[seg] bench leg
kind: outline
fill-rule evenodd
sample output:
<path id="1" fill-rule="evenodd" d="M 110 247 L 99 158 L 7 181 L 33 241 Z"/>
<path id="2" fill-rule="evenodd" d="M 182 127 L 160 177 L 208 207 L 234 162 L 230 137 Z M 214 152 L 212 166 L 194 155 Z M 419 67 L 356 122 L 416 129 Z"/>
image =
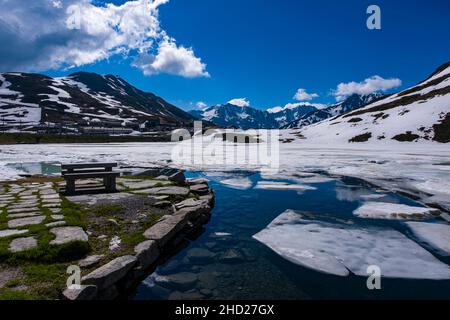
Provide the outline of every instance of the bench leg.
<path id="1" fill-rule="evenodd" d="M 68 195 L 72 195 L 75 194 L 75 180 L 66 180 L 66 192 Z"/>
<path id="2" fill-rule="evenodd" d="M 106 177 L 104 178 L 105 182 L 106 191 L 109 192 L 116 192 L 116 178 L 114 177 Z"/>

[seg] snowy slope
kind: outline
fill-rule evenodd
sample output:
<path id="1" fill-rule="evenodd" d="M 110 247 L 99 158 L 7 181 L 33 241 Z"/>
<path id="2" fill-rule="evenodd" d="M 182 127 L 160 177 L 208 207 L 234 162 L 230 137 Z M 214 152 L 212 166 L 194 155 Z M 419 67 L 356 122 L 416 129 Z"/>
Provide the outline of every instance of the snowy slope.
<path id="1" fill-rule="evenodd" d="M 195 118 L 151 93 L 144 92 L 136 88 L 119 78 L 111 75 L 104 76 L 92 73 L 76 73 L 67 77 L 53 78 L 37 74 L 15 73 L 2 73 L 0 77 L 0 125 L 13 126 L 23 124 L 36 124 L 40 122 L 74 124 L 78 123 L 91 124 L 102 122 L 113 122 L 117 125 L 139 125 L 147 122 L 155 123 L 187 124 Z"/>
<path id="2" fill-rule="evenodd" d="M 301 128 L 324 120 L 333 117 L 352 111 L 361 107 L 382 97 L 382 94 L 372 93 L 373 94 L 363 95 L 354 94 L 349 97 L 343 101 L 323 109 L 313 111 L 304 115 L 300 117 L 295 118 L 292 122 L 288 123 L 284 128 L 290 129 L 295 128 Z"/>
<path id="3" fill-rule="evenodd" d="M 450 62 L 438 68 L 429 78 L 414 86 L 396 94 L 383 98 L 355 111 L 303 128 L 300 133 L 307 139 L 323 143 L 328 143 L 388 141 L 392 139 L 399 141 L 425 141 L 450 142 Z"/>
<path id="4" fill-rule="evenodd" d="M 284 107 L 276 107 L 265 111 L 250 107 L 242 107 L 227 103 L 228 104 L 219 105 L 207 108 L 203 110 L 194 110 L 190 111 L 191 115 L 203 120 L 209 121 L 220 127 L 232 127 L 242 129 L 270 129 L 279 128 L 297 119 L 310 112 L 317 110 L 317 107 L 312 104 L 307 103 L 291 105 Z"/>

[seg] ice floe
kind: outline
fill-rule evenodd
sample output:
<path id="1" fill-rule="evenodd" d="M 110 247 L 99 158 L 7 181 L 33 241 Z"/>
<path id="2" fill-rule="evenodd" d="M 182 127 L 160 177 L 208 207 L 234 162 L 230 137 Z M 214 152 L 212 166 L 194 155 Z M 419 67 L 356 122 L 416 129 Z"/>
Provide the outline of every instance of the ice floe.
<path id="1" fill-rule="evenodd" d="M 294 263 L 321 272 L 341 276 L 347 276 L 351 272 L 359 276 L 368 276 L 367 268 L 373 264 L 381 268 L 382 277 L 395 278 L 424 279 L 432 279 L 437 280 L 450 279 L 450 267 L 437 259 L 433 255 L 398 231 L 391 228 L 369 227 L 360 227 L 303 219 L 301 214 L 288 210 L 277 218 L 266 228 L 253 237 L 284 258 Z"/>
<path id="2" fill-rule="evenodd" d="M 251 188 L 253 184 L 251 180 L 247 177 L 240 177 L 236 178 L 226 179 L 219 182 L 226 185 L 232 188 L 242 190 L 250 189 Z"/>
<path id="3" fill-rule="evenodd" d="M 448 224 L 433 223 L 417 222 L 406 222 L 406 224 L 409 228 L 414 236 L 418 240 L 434 250 L 439 254 L 445 256 L 450 256 L 450 225 Z"/>
<path id="4" fill-rule="evenodd" d="M 430 218 L 434 216 L 438 216 L 441 212 L 439 210 L 432 208 L 428 208 L 404 205 L 405 204 L 398 204 L 383 202 L 367 202 L 358 208 L 353 212 L 354 215 L 362 218 L 383 219 L 421 219 Z"/>
<path id="5" fill-rule="evenodd" d="M 299 184 L 291 184 L 286 182 L 270 181 L 259 181 L 255 187 L 255 189 L 277 190 L 290 190 L 301 191 L 312 190 L 316 190 L 317 188 L 311 186 Z"/>

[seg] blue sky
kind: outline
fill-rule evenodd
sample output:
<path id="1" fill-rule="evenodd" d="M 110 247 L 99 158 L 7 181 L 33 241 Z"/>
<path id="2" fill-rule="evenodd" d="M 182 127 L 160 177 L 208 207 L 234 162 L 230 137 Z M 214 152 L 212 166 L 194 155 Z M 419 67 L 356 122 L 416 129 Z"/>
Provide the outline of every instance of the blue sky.
<path id="1" fill-rule="evenodd" d="M 151 70 L 148 76 L 143 74 L 143 68 L 134 67 L 133 57 L 110 54 L 106 60 L 101 59 L 69 69 L 62 66 L 51 66 L 54 70 L 45 70 L 45 62 L 39 71 L 54 76 L 65 75 L 79 70 L 119 75 L 141 89 L 152 92 L 185 109 L 193 109 L 200 100 L 208 105 L 223 103 L 234 98 L 247 98 L 253 106 L 263 109 L 295 102 L 294 96 L 299 87 L 319 96 L 309 102 L 326 103 L 334 102 L 335 98 L 331 93 L 340 83 L 361 82 L 370 77 L 377 75 L 385 79 L 395 78 L 401 80 L 402 86 L 393 90 L 412 85 L 425 78 L 439 65 L 450 60 L 450 43 L 448 35 L 450 28 L 450 1 L 444 0 L 425 1 L 421 0 L 372 1 L 350 0 L 341 1 L 319 0 L 172 0 L 157 7 L 160 27 L 182 48 L 192 48 L 192 54 L 206 65 L 202 75 L 190 77 Z M 382 30 L 368 30 L 366 26 L 366 10 L 369 4 L 378 4 L 382 11 Z M 119 6 L 128 1 L 111 1 Z M 0 59 L 8 59 L 0 49 Z M 0 41 L 3 28 L 0 23 Z M 4 67 L 14 68 L 13 64 Z"/>

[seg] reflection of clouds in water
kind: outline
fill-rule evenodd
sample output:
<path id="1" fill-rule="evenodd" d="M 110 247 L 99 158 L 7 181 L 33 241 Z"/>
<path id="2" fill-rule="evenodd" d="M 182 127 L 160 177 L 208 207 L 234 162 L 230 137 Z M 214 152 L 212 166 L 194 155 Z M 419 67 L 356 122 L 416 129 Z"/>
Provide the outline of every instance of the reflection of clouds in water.
<path id="1" fill-rule="evenodd" d="M 234 189 L 243 190 L 249 189 L 253 186 L 253 182 L 248 178 L 256 173 L 244 171 L 240 172 L 226 172 L 216 171 L 214 172 L 208 172 L 204 174 L 210 181 L 213 181 Z"/>
<path id="2" fill-rule="evenodd" d="M 390 196 L 388 200 L 386 194 L 377 194 L 372 190 L 367 188 L 355 186 L 348 186 L 341 183 L 337 183 L 335 188 L 336 194 L 336 198 L 341 201 L 356 202 L 354 201 L 369 200 L 376 201 L 380 199 L 387 200 L 390 202 L 396 203 L 399 202 L 391 197 Z"/>

